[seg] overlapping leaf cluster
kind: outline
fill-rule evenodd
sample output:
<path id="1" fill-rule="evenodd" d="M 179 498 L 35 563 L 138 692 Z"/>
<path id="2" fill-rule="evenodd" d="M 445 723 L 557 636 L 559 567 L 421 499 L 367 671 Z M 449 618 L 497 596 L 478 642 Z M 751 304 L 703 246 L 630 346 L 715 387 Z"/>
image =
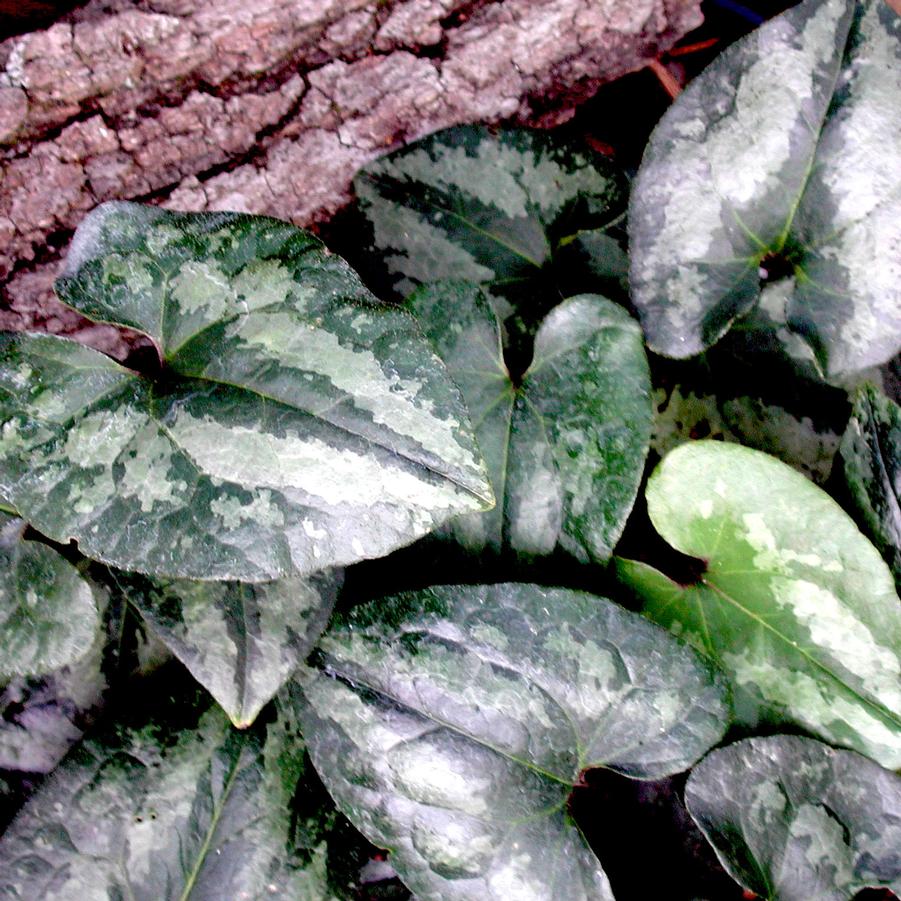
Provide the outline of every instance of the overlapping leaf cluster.
<path id="1" fill-rule="evenodd" d="M 617 889 L 574 819 L 570 794 L 592 768 L 647 781 L 690 770 L 684 803 L 728 874 L 762 899 L 844 899 L 871 885 L 901 891 L 901 603 L 901 408 L 859 373 L 901 349 L 901 168 L 873 163 L 901 146 L 901 19 L 881 0 L 808 0 L 725 51 L 662 118 L 633 186 L 601 155 L 547 134 L 466 127 L 439 133 L 372 163 L 357 176 L 357 265 L 392 303 L 379 302 L 350 267 L 309 234 L 275 220 L 236 214 L 178 214 L 132 204 L 104 204 L 77 230 L 57 293 L 84 316 L 139 331 L 151 353 L 121 363 L 71 341 L 40 335 L 0 335 L 0 769 L 48 778 L 0 838 L 0 897 L 22 899 L 354 898 L 394 874 L 419 899 L 612 899 Z M 76 745 L 105 705 L 108 720 Z"/>

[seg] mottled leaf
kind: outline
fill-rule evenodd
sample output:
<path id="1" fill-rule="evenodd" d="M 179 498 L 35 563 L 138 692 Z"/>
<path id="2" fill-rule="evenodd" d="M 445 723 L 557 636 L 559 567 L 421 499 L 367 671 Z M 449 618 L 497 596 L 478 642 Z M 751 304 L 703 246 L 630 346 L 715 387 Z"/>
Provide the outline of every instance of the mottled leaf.
<path id="1" fill-rule="evenodd" d="M 262 581 L 381 555 L 424 534 L 453 515 L 491 507 L 491 493 L 460 395 L 409 314 L 377 303 L 343 261 L 327 253 L 315 238 L 276 220 L 233 214 L 176 214 L 131 204 L 106 204 L 90 215 L 76 234 L 58 290 L 64 300 L 87 316 L 140 329 L 155 340 L 163 366 L 158 373 L 135 374 L 91 349 L 52 337 L 6 336 L 0 346 L 0 487 L 30 523 L 55 540 L 76 539 L 85 555 L 127 569 L 168 577 Z"/>
<path id="2" fill-rule="evenodd" d="M 42 774 L 51 772 L 74 744 L 81 738 L 83 721 L 101 702 L 107 683 L 103 676 L 101 664 L 105 635 L 98 633 L 90 650 L 73 664 L 45 674 L 40 678 L 18 678 L 10 680 L 0 693 L 0 769 L 27 773 Z"/>
<path id="3" fill-rule="evenodd" d="M 786 332 L 780 339 L 794 356 L 803 356 L 799 343 L 806 342 L 820 367 L 830 375 L 862 369 L 889 359 L 901 346 L 901 171 L 897 163 L 901 149 L 901 18 L 882 0 L 806 0 L 728 48 L 679 98 L 654 131 L 633 190 L 630 213 L 631 287 L 652 349 L 678 358 L 696 354 L 720 338 L 735 320 L 760 302 L 763 281 Z"/>
<path id="4" fill-rule="evenodd" d="M 897 582 L 901 582 L 901 480 L 901 408 L 871 385 L 860 388 L 855 398 L 852 415 L 841 443 L 841 455 L 845 477 L 858 515 L 868 535 L 880 549 L 891 568 Z"/>
<path id="5" fill-rule="evenodd" d="M 702 559 L 707 567 L 697 584 L 681 585 L 646 564 L 619 560 L 619 575 L 644 599 L 645 613 L 714 658 L 732 680 L 737 719 L 751 726 L 761 720 L 796 723 L 833 743 L 853 747 L 891 768 L 901 767 L 901 607 L 890 572 L 875 549 L 843 510 L 823 491 L 779 461 L 760 452 L 721 442 L 696 442 L 672 450 L 650 478 L 646 494 L 651 521 L 663 537 L 680 552 Z"/>
<path id="6" fill-rule="evenodd" d="M 860 755 L 795 736 L 781 735 L 745 740 L 713 752 L 694 768 L 684 791 L 688 809 L 714 847 L 726 870 L 747 889 L 766 901 L 846 901 L 866 887 L 885 887 L 901 893 L 901 778 Z"/>
<path id="7" fill-rule="evenodd" d="M 132 577 L 128 592 L 129 601 L 138 609 L 149 627 L 212 695 L 239 729 L 248 726 L 305 658 L 325 628 L 341 584 L 341 572 L 325 572 L 306 579 L 288 578 L 267 583 L 211 582 L 176 580 L 165 582 Z"/>
<path id="8" fill-rule="evenodd" d="M 30 678 L 17 678 L 8 682 L 0 693 L 0 769 L 29 774 L 43 774 L 51 772 L 70 749 L 82 736 L 84 728 L 90 725 L 102 708 L 105 696 L 123 686 L 130 675 L 150 673 L 168 658 L 168 651 L 144 632 L 138 614 L 130 613 L 119 593 L 91 578 L 91 587 L 105 626 L 97 630 L 88 652 L 71 664 Z M 100 568 L 94 568 L 91 575 L 100 576 Z"/>
<path id="9" fill-rule="evenodd" d="M 510 548 L 523 555 L 550 554 L 558 545 L 584 562 L 607 560 L 622 531 L 637 494 L 647 452 L 651 426 L 650 379 L 640 328 L 621 307 L 593 294 L 566 299 L 547 316 L 536 335 L 532 362 L 520 381 L 512 379 L 502 356 L 499 322 L 486 297 L 471 283 L 449 282 L 420 289 L 410 298 L 410 306 L 459 385 L 472 416 L 498 504 L 493 511 L 457 518 L 447 529 L 469 550 Z"/>
<path id="10" fill-rule="evenodd" d="M 807 415 L 800 415 L 779 404 L 767 402 L 761 398 L 749 396 L 732 397 L 676 385 L 669 390 L 659 389 L 653 395 L 657 412 L 652 433 L 651 448 L 661 457 L 676 447 L 701 436 L 740 444 L 771 454 L 804 474 L 818 484 L 823 484 L 830 476 L 841 438 L 830 426 Z"/>
<path id="11" fill-rule="evenodd" d="M 444 279 L 464 279 L 486 286 L 504 319 L 515 309 L 523 321 L 521 331 L 538 323 L 547 310 L 564 296 L 589 290 L 621 292 L 627 266 L 622 229 L 627 195 L 625 179 L 607 159 L 584 146 L 576 146 L 548 133 L 512 129 L 494 132 L 482 127 L 468 126 L 444 130 L 368 164 L 354 181 L 359 204 L 371 227 L 370 264 L 401 297 L 418 285 Z"/>
<path id="12" fill-rule="evenodd" d="M 636 778 L 653 778 L 684 769 L 723 735 L 729 711 L 720 678 L 692 651 L 656 627 L 611 602 L 587 594 L 522 584 L 437 587 L 369 604 L 330 629 L 321 641 L 320 671 L 302 671 L 302 724 L 317 769 L 342 812 L 374 843 L 392 849 L 391 863 L 420 901 L 499 901 L 611 899 L 604 872 L 568 814 L 567 799 L 582 770 L 603 766 Z"/>
<path id="13" fill-rule="evenodd" d="M 16 676 L 41 675 L 74 662 L 89 651 L 100 626 L 96 600 L 90 585 L 69 562 L 53 549 L 38 541 L 24 540 L 25 523 L 20 519 L 0 511 L 0 684 Z"/>
<path id="14" fill-rule="evenodd" d="M 0 842 L 0 897 L 25 901 L 98 901 L 119 898 L 135 901 L 169 901 L 282 898 L 321 901 L 334 898 L 327 885 L 325 830 L 329 809 L 306 810 L 302 820 L 291 809 L 296 789 L 304 793 L 303 742 L 295 727 L 282 717 L 268 726 L 265 741 L 260 730 L 237 732 L 217 707 L 201 714 L 189 691 L 188 698 L 171 698 L 161 717 L 136 728 L 115 731 L 83 742 L 26 805 Z"/>

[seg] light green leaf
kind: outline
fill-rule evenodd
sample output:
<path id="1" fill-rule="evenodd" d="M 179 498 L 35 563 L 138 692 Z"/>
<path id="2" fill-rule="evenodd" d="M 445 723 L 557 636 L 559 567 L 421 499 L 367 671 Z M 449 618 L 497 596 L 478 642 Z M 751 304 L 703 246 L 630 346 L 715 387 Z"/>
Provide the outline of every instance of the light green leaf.
<path id="1" fill-rule="evenodd" d="M 24 521 L 0 511 L 0 651 L 0 684 L 16 676 L 41 675 L 72 663 L 89 652 L 100 625 L 96 599 L 90 585 L 66 559 L 45 544 L 23 538 Z"/>
<path id="2" fill-rule="evenodd" d="M 725 868 L 743 886 L 766 901 L 846 901 L 866 887 L 885 887 L 901 893 L 901 778 L 860 755 L 795 736 L 779 735 L 745 740 L 713 752 L 694 768 L 685 789 L 686 804 L 691 814 L 714 847 Z"/>
<path id="3" fill-rule="evenodd" d="M 699 353 L 722 336 L 733 322 L 759 304 L 763 282 L 771 296 L 766 303 L 785 308 L 779 339 L 795 357 L 804 356 L 799 345 L 806 341 L 820 367 L 830 376 L 859 370 L 888 360 L 901 346 L 901 170 L 894 162 L 901 151 L 901 19 L 884 0 L 807 0 L 729 47 L 684 92 L 655 129 L 634 187 L 629 217 L 632 291 L 652 349 L 677 358 Z"/>
<path id="4" fill-rule="evenodd" d="M 127 569 L 166 577 L 261 581 L 379 556 L 419 537 L 454 515 L 491 507 L 492 495 L 460 395 L 409 314 L 377 303 L 343 261 L 328 254 L 315 238 L 276 220 L 233 214 L 176 214 L 130 204 L 106 204 L 89 216 L 77 232 L 58 290 L 65 301 L 88 316 L 141 329 L 155 340 L 163 364 L 159 374 L 136 375 L 89 348 L 49 337 L 3 336 L 0 352 L 0 487 L 31 524 L 56 541 L 75 538 L 85 555 Z"/>
<path id="5" fill-rule="evenodd" d="M 707 569 L 696 584 L 682 586 L 645 564 L 618 561 L 619 576 L 644 600 L 646 614 L 712 656 L 732 679 L 737 719 L 752 726 L 760 720 L 795 723 L 833 743 L 853 747 L 891 768 L 901 767 L 901 607 L 890 572 L 875 549 L 828 494 L 776 459 L 741 446 L 714 442 L 696 442 L 672 450 L 650 478 L 646 494 L 651 521 L 663 537 L 680 552 L 703 560 Z"/>
<path id="6" fill-rule="evenodd" d="M 504 364 L 498 320 L 484 294 L 471 283 L 449 282 L 417 290 L 409 304 L 461 389 L 473 419 L 479 444 L 485 455 L 497 504 L 494 510 L 457 519 L 447 528 L 465 548 L 475 551 L 508 547 L 525 556 L 553 553 L 557 545 L 583 562 L 607 560 L 622 531 L 637 494 L 647 452 L 651 426 L 650 379 L 640 328 L 621 307 L 596 295 L 583 295 L 565 300 L 547 316 L 536 335 L 533 361 L 517 385 Z"/>
<path id="7" fill-rule="evenodd" d="M 567 797 L 584 769 L 603 766 L 636 778 L 652 779 L 684 769 L 722 736 L 729 715 L 722 682 L 700 657 L 656 627 L 611 602 L 587 594 L 522 584 L 437 587 L 368 604 L 328 631 L 321 642 L 320 671 L 302 671 L 301 720 L 315 766 L 340 809 L 373 843 L 392 849 L 391 863 L 420 901 L 525 901 L 611 899 L 604 871 L 568 815 Z"/>
<path id="8" fill-rule="evenodd" d="M 607 159 L 584 146 L 568 143 L 549 133 L 510 129 L 495 133 L 484 127 L 468 126 L 444 130 L 370 163 L 356 176 L 354 187 L 371 232 L 370 261 L 386 285 L 402 296 L 418 285 L 446 279 L 465 279 L 485 286 L 503 320 L 517 310 L 510 324 L 513 332 L 531 332 L 551 306 L 567 295 L 587 291 L 622 292 L 627 266 L 622 229 L 627 195 L 625 179 Z"/>
<path id="9" fill-rule="evenodd" d="M 84 741 L 28 802 L 0 841 L 0 897 L 25 901 L 105 901 L 114 897 L 136 901 L 223 901 L 228 898 L 255 901 L 272 898 L 330 901 L 334 897 L 327 884 L 327 831 L 332 813 L 328 806 L 309 809 L 293 824 L 292 798 L 310 789 L 304 783 L 303 742 L 295 726 L 283 716 L 268 726 L 265 741 L 259 730 L 236 732 L 216 707 L 204 713 L 189 691 L 187 697 L 171 698 L 158 717 L 140 726 Z"/>
<path id="10" fill-rule="evenodd" d="M 341 571 L 321 573 L 307 579 L 287 578 L 270 583 L 210 582 L 179 580 L 164 582 L 132 577 L 128 591 L 129 601 L 139 610 L 146 623 L 222 707 L 239 729 L 251 724 L 259 712 L 306 657 L 326 626 L 342 580 Z"/>
<path id="11" fill-rule="evenodd" d="M 880 549 L 892 569 L 897 583 L 901 581 L 901 408 L 870 384 L 861 388 L 855 398 L 853 412 L 841 443 L 841 455 L 845 477 L 858 514 L 868 535 Z"/>

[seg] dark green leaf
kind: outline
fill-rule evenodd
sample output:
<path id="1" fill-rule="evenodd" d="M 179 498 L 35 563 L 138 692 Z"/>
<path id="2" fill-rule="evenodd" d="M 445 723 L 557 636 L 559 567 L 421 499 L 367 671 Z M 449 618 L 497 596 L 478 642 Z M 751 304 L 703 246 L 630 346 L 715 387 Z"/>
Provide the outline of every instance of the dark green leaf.
<path id="1" fill-rule="evenodd" d="M 651 447 L 661 457 L 680 444 L 701 437 L 741 444 L 771 454 L 804 474 L 818 484 L 824 483 L 830 476 L 841 438 L 829 425 L 815 421 L 810 416 L 797 414 L 779 404 L 748 396 L 731 397 L 717 393 L 696 392 L 689 387 L 676 385 L 668 392 L 661 388 L 653 393 L 656 410 Z"/>
<path id="2" fill-rule="evenodd" d="M 619 575 L 644 599 L 646 614 L 712 656 L 732 679 L 737 718 L 750 726 L 762 720 L 796 723 L 834 743 L 850 746 L 892 768 L 901 767 L 901 607 L 890 572 L 875 549 L 838 505 L 823 491 L 779 461 L 760 452 L 721 442 L 696 442 L 672 450 L 650 478 L 646 494 L 650 518 L 661 535 L 680 552 L 703 560 L 707 568 L 697 584 L 681 585 L 646 564 L 618 561 Z"/>
<path id="3" fill-rule="evenodd" d="M 511 129 L 496 133 L 482 127 L 466 126 L 444 130 L 367 165 L 354 181 L 361 209 L 371 225 L 372 243 L 369 253 L 394 290 L 402 296 L 418 285 L 445 279 L 464 279 L 483 285 L 492 295 L 503 320 L 512 312 L 511 301 L 524 323 L 513 331 L 529 331 L 561 297 L 588 290 L 621 291 L 627 266 L 622 230 L 627 194 L 624 178 L 608 160 L 588 148 L 564 142 L 552 134 Z"/>
<path id="4" fill-rule="evenodd" d="M 880 549 L 891 568 L 897 582 L 901 581 L 901 469 L 901 408 L 869 384 L 861 388 L 855 399 L 852 416 L 842 440 L 841 453 L 845 477 L 858 514 L 868 534 Z"/>
<path id="5" fill-rule="evenodd" d="M 692 771 L 684 793 L 688 809 L 716 850 L 725 868 L 746 888 L 767 901 L 846 901 L 865 887 L 885 887 L 901 893 L 901 778 L 861 756 L 800 737 L 782 735 L 746 740 L 713 752 Z"/>
<path id="6" fill-rule="evenodd" d="M 567 812 L 567 797 L 583 769 L 603 766 L 637 778 L 653 778 L 684 769 L 722 736 L 729 715 L 723 685 L 698 655 L 646 621 L 608 601 L 583 593 L 519 584 L 433 588 L 366 605 L 327 632 L 321 643 L 321 670 L 302 675 L 302 721 L 314 763 L 340 809 L 376 844 L 393 849 L 392 862 L 405 882 L 421 901 L 464 899 L 568 899 L 611 899 L 606 876 Z"/>
<path id="7" fill-rule="evenodd" d="M 828 375 L 859 370 L 888 360 L 901 346 L 901 170 L 896 163 L 901 145 L 901 19 L 884 0 L 807 0 L 731 46 L 679 96 L 652 136 L 633 191 L 630 213 L 631 286 L 652 349 L 678 358 L 698 353 L 721 337 L 735 320 L 761 303 L 761 268 L 767 276 L 769 303 L 785 326 L 782 338 L 796 357 L 801 338 Z"/>
<path id="8" fill-rule="evenodd" d="M 533 360 L 518 386 L 509 373 L 502 355 L 499 323 L 488 301 L 475 285 L 450 281 L 418 290 L 409 303 L 465 396 L 486 461 L 497 502 L 495 510 L 456 519 L 448 528 L 462 545 L 472 550 L 510 548 L 523 555 L 550 554 L 558 545 L 584 562 L 606 560 L 621 534 L 637 493 L 648 448 L 652 416 L 649 373 L 640 328 L 621 307 L 593 294 L 566 299 L 547 316 L 537 333 Z"/>
<path id="9" fill-rule="evenodd" d="M 276 898 L 324 901 L 334 898 L 326 883 L 326 833 L 330 809 L 305 810 L 303 820 L 291 813 L 295 790 L 305 793 L 302 738 L 290 718 L 283 715 L 268 727 L 266 740 L 256 731 L 236 732 L 217 707 L 201 714 L 190 699 L 172 698 L 161 718 L 140 727 L 84 741 L 23 809 L 0 843 L 0 897 L 25 901 L 124 899 L 131 901 L 226 901 Z"/>
<path id="10" fill-rule="evenodd" d="M 90 215 L 77 232 L 58 291 L 69 304 L 89 316 L 142 329 L 158 344 L 162 372 L 139 377 L 91 349 L 51 337 L 7 336 L 0 347 L 0 487 L 30 523 L 55 540 L 77 539 L 84 554 L 122 568 L 168 577 L 260 581 L 382 555 L 422 535 L 453 515 L 491 507 L 491 493 L 459 393 L 408 313 L 378 304 L 344 263 L 307 234 L 276 220 L 233 214 L 175 214 L 130 204 L 107 204 Z"/>
<path id="11" fill-rule="evenodd" d="M 51 772 L 74 744 L 81 738 L 83 719 L 100 705 L 107 684 L 102 672 L 102 655 L 105 635 L 99 633 L 92 648 L 81 658 L 69 666 L 47 673 L 39 679 L 12 679 L 0 693 L 0 769 L 39 774 Z"/>
<path id="12" fill-rule="evenodd" d="M 67 560 L 44 543 L 23 539 L 24 521 L 0 511 L 0 651 L 0 684 L 16 676 L 41 675 L 72 663 L 89 651 L 100 626 L 97 604 L 91 586 Z"/>
<path id="13" fill-rule="evenodd" d="M 102 707 L 106 696 L 123 687 L 127 678 L 135 673 L 149 674 L 168 658 L 166 649 L 141 630 L 138 614 L 131 614 L 118 593 L 92 579 L 91 586 L 105 624 L 95 633 L 93 643 L 87 653 L 71 664 L 42 674 L 40 678 L 16 678 L 7 683 L 0 694 L 0 768 L 30 774 L 51 772 L 74 744 L 82 737 L 84 728 L 92 722 Z M 92 575 L 110 575 L 96 567 Z"/>
<path id="14" fill-rule="evenodd" d="M 165 582 L 133 578 L 127 595 L 152 630 L 220 704 L 238 728 L 247 727 L 309 653 L 327 623 L 341 583 L 341 573 L 328 572 L 305 579 L 289 578 L 267 583 L 207 582 L 180 580 Z"/>

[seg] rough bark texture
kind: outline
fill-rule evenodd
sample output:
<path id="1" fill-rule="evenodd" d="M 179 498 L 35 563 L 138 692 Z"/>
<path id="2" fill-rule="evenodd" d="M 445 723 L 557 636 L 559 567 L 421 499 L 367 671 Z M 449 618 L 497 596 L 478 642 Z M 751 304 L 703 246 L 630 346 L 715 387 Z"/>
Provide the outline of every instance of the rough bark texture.
<path id="1" fill-rule="evenodd" d="M 603 82 L 641 66 L 700 23 L 699 0 L 138 0 L 93 0 L 48 29 L 0 42 L 0 284 L 4 294 L 0 328 L 36 328 L 65 333 L 85 326 L 52 299 L 51 286 L 59 258 L 80 218 L 97 203 L 114 198 L 140 199 L 183 210 L 231 209 L 269 214 L 309 226 L 345 204 L 351 178 L 361 164 L 389 148 L 455 122 L 505 120 L 547 127 L 563 120 Z M 110 329 L 96 325 L 81 334 L 82 339 L 120 355 L 125 348 Z"/>

